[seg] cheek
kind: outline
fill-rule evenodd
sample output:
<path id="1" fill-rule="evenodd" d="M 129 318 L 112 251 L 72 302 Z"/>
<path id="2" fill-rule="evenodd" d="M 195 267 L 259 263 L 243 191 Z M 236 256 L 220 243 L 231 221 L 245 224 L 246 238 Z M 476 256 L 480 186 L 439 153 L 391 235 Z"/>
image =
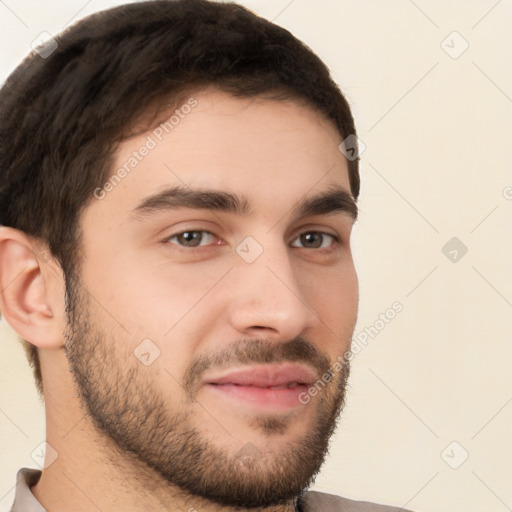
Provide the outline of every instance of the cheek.
<path id="1" fill-rule="evenodd" d="M 316 312 L 320 319 L 325 325 L 327 331 L 335 334 L 337 339 L 345 341 L 344 346 L 349 343 L 356 323 L 358 310 L 359 290 L 357 275 L 352 261 L 340 268 L 323 269 L 306 281 L 307 294 L 309 304 Z"/>
<path id="2" fill-rule="evenodd" d="M 184 319 L 193 316 L 193 312 L 229 269 L 229 265 L 218 261 L 174 264 L 162 258 L 118 258 L 114 261 L 110 260 L 100 261 L 91 257 L 87 266 L 95 271 L 83 276 L 90 292 L 102 306 L 132 334 L 145 337 L 154 336 L 160 338 L 169 332 L 173 328 L 177 329 L 182 324 Z"/>
<path id="3" fill-rule="evenodd" d="M 344 254 L 336 264 L 326 266 L 306 264 L 298 264 L 296 267 L 296 279 L 301 283 L 309 297 L 314 298 L 315 302 L 319 302 L 333 305 L 334 307 L 342 305 L 349 308 L 355 304 L 357 308 L 359 290 L 358 289 L 358 280 L 353 260 L 350 254 Z"/>

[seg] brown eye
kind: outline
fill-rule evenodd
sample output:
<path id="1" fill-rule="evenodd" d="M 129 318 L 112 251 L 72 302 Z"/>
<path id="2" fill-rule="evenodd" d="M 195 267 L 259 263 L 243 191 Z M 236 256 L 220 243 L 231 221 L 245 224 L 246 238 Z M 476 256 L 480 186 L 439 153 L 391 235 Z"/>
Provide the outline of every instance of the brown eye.
<path id="1" fill-rule="evenodd" d="M 177 243 L 174 244 L 184 247 L 197 247 L 209 244 L 201 243 L 208 237 L 214 237 L 214 235 L 208 231 L 198 230 L 189 230 L 191 231 L 186 231 L 170 236 L 167 240 L 172 243 L 174 239 Z M 206 233 L 207 237 L 204 236 Z"/>
<path id="2" fill-rule="evenodd" d="M 325 248 L 331 246 L 333 242 L 337 241 L 335 236 L 327 233 L 320 232 L 314 231 L 302 233 L 296 240 L 299 240 L 303 247 L 308 248 L 314 249 Z M 297 245 L 291 244 L 296 247 Z"/>

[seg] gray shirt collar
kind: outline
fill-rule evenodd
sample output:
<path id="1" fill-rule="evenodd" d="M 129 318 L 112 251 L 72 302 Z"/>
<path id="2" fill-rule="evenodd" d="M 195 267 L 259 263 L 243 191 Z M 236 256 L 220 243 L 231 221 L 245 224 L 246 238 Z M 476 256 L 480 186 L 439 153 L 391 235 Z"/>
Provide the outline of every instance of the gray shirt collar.
<path id="1" fill-rule="evenodd" d="M 30 489 L 30 487 L 36 484 L 40 479 L 42 472 L 39 470 L 28 468 L 23 468 L 18 471 L 15 496 L 14 502 L 10 512 L 46 512 L 46 511 L 33 495 Z"/>

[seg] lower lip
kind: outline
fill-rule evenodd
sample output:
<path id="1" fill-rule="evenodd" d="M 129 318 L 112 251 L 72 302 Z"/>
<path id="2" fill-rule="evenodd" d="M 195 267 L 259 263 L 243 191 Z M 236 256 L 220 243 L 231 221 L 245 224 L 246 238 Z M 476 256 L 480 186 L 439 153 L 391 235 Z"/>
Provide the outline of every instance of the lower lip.
<path id="1" fill-rule="evenodd" d="M 252 386 L 244 386 L 232 384 L 208 384 L 207 387 L 211 389 L 216 393 L 220 393 L 224 396 L 246 402 L 251 405 L 276 409 L 287 409 L 301 405 L 303 405 L 299 398 L 302 393 L 307 393 L 307 385 L 298 385 L 292 388 L 284 388 L 278 389 L 260 388 Z"/>

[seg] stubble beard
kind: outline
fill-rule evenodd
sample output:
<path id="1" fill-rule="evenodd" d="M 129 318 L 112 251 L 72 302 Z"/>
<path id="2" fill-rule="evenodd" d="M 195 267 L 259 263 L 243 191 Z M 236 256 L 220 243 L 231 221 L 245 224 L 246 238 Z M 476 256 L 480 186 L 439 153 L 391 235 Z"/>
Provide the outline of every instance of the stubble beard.
<path id="1" fill-rule="evenodd" d="M 263 509 L 285 505 L 301 495 L 311 484 L 321 468 L 328 450 L 328 445 L 345 402 L 345 391 L 350 371 L 349 361 L 344 363 L 341 371 L 317 395 L 317 403 L 312 402 L 307 406 L 316 408 L 313 420 L 304 436 L 281 444 L 278 452 L 270 453 L 250 440 L 240 448 L 236 433 L 233 438 L 238 444 L 230 451 L 218 446 L 198 428 L 202 421 L 193 422 L 193 398 L 187 411 L 170 411 L 166 398 L 157 386 L 151 384 L 150 371 L 119 343 L 96 327 L 89 312 L 88 296 L 68 286 L 68 327 L 66 335 L 66 353 L 81 404 L 107 448 L 129 467 L 134 460 L 138 465 L 137 474 L 141 482 L 166 482 L 185 496 L 223 506 L 253 509 Z M 278 345 L 259 340 L 242 341 L 234 347 L 230 360 L 250 359 L 255 363 L 292 360 L 310 363 L 312 355 L 324 369 L 328 360 L 320 355 L 311 344 L 300 338 Z M 270 437 L 284 433 L 296 416 L 256 415 L 249 422 L 251 429 Z M 186 375 L 191 378 L 191 370 L 198 367 L 190 364 Z M 223 419 L 200 414 L 222 424 Z"/>

